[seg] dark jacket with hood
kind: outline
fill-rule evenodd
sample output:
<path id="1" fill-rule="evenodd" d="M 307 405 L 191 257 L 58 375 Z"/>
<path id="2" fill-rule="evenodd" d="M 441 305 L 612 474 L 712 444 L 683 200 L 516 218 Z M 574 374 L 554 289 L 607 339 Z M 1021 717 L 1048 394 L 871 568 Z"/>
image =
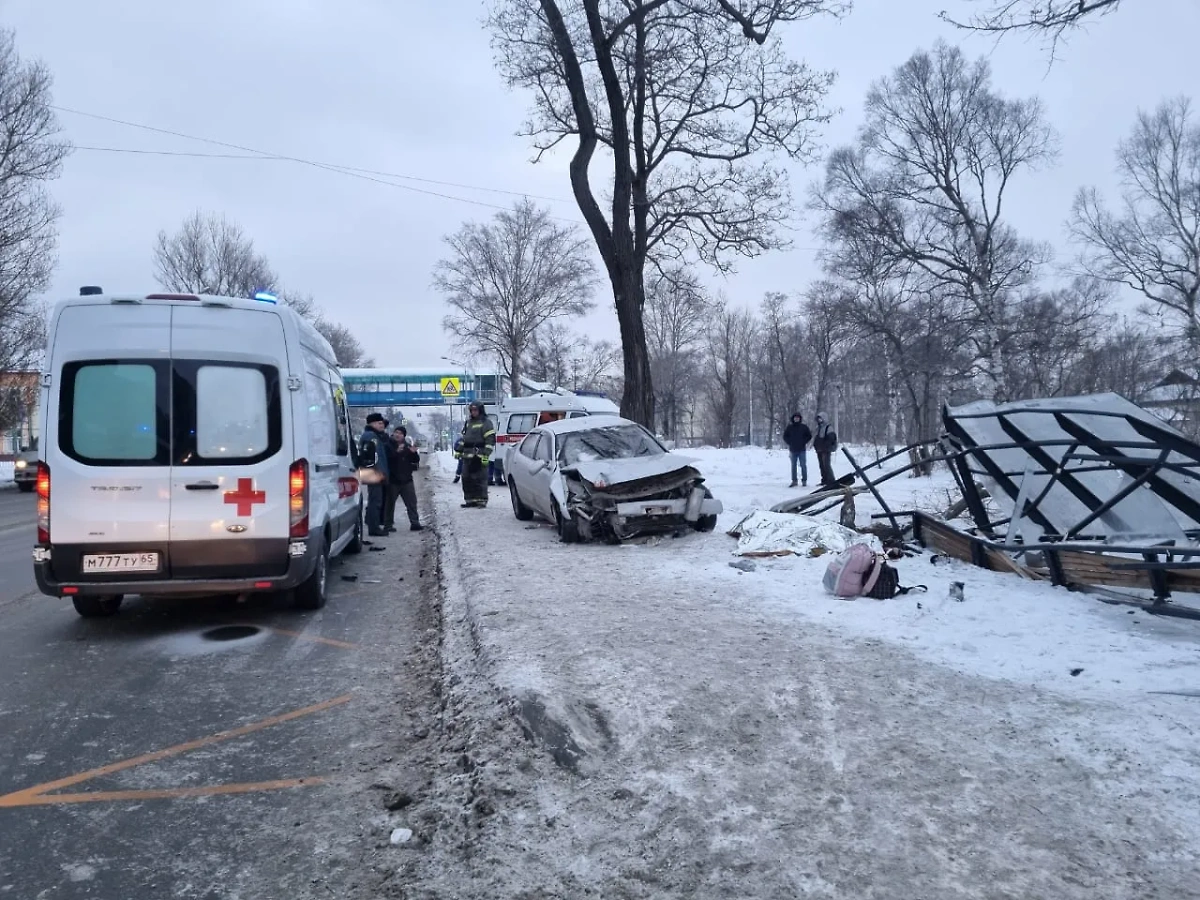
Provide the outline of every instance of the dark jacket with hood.
<path id="1" fill-rule="evenodd" d="M 408 444 L 406 437 L 403 443 L 396 441 L 394 437 L 388 441 L 387 451 L 388 455 L 389 479 L 392 484 L 406 484 L 412 482 L 414 470 L 419 467 L 419 453 L 415 448 Z"/>
<path id="2" fill-rule="evenodd" d="M 791 452 L 798 453 L 805 451 L 812 438 L 812 433 L 808 426 L 804 424 L 802 415 L 798 413 L 793 413 L 790 424 L 784 429 L 782 437 L 784 441 L 788 446 Z"/>

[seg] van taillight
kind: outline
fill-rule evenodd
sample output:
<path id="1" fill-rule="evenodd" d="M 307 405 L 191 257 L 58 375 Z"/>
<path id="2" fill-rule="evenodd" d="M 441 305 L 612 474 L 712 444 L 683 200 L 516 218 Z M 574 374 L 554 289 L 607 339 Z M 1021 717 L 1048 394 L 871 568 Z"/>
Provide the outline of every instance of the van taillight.
<path id="1" fill-rule="evenodd" d="M 308 462 L 304 458 L 296 461 L 291 465 L 289 475 L 289 505 L 290 521 L 289 534 L 291 538 L 303 538 L 308 536 L 309 528 L 309 491 Z"/>
<path id="2" fill-rule="evenodd" d="M 37 519 L 37 543 L 47 545 L 50 541 L 50 492 L 51 486 L 50 469 L 45 462 L 39 461 L 37 465 L 36 485 Z"/>

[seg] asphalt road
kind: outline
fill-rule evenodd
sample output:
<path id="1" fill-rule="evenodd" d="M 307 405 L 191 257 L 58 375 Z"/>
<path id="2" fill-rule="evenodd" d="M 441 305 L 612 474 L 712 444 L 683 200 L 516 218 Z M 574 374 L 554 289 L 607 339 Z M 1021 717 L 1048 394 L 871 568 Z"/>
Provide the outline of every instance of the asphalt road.
<path id="1" fill-rule="evenodd" d="M 378 822 L 380 797 L 370 782 L 409 758 L 416 773 L 435 738 L 436 683 L 435 537 L 405 531 L 379 542 L 387 549 L 350 558 L 331 572 L 333 595 L 324 611 L 302 614 L 271 600 L 239 606 L 231 600 L 149 602 L 129 597 L 120 615 L 110 620 L 82 620 L 67 600 L 37 595 L 30 572 L 32 497 L 5 491 L 0 496 L 0 899 L 41 900 L 83 897 L 136 900 L 176 897 L 210 900 L 350 897 L 362 888 L 363 848 L 387 843 L 387 824 Z"/>
<path id="2" fill-rule="evenodd" d="M 35 528 L 35 495 L 4 488 L 0 493 L 0 609 L 11 602 L 36 592 L 31 553 L 36 539 Z"/>

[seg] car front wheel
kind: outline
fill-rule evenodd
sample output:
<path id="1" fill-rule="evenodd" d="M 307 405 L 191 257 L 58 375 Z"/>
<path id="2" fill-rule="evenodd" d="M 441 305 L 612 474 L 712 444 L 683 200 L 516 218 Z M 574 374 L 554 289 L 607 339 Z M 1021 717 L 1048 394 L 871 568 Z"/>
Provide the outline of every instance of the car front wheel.
<path id="1" fill-rule="evenodd" d="M 511 479 L 508 482 L 512 506 L 516 519 L 522 521 L 530 521 L 535 513 L 521 501 L 514 483 Z"/>
<path id="2" fill-rule="evenodd" d="M 578 525 L 573 517 L 563 513 L 556 501 L 552 501 L 555 523 L 557 527 L 559 538 L 562 543 L 576 543 L 580 541 Z"/>

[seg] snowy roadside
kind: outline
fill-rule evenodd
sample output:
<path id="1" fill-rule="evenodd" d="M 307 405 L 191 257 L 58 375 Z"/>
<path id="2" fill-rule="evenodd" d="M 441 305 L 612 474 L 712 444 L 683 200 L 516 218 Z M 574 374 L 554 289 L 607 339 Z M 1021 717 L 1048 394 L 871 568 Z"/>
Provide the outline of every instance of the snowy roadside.
<path id="1" fill-rule="evenodd" d="M 488 510 L 462 510 L 444 458 L 430 460 L 442 547 L 448 717 L 465 747 L 463 771 L 447 776 L 485 800 L 485 814 L 435 838 L 419 866 L 423 888 L 430 897 L 603 896 L 646 897 L 1109 897 L 1193 895 L 1200 821 L 1200 756 L 1195 737 L 1200 710 L 1195 699 L 1144 692 L 1198 686 L 1196 624 L 1150 620 L 1059 590 L 979 570 L 933 567 L 923 558 L 902 561 L 902 582 L 929 584 L 930 593 L 888 601 L 837 601 L 820 590 L 824 561 L 790 557 L 762 562 L 749 574 L 728 567 L 736 543 L 721 532 L 749 512 L 786 498 L 786 456 L 755 450 L 693 452 L 726 508 L 717 533 L 615 547 L 559 545 L 549 526 L 515 521 L 504 489 L 494 489 Z M 901 477 L 888 486 L 894 497 L 935 487 Z M 514 741 L 511 711 L 519 714 L 537 745 Z M 951 580 L 967 581 L 966 603 L 945 601 Z"/>

